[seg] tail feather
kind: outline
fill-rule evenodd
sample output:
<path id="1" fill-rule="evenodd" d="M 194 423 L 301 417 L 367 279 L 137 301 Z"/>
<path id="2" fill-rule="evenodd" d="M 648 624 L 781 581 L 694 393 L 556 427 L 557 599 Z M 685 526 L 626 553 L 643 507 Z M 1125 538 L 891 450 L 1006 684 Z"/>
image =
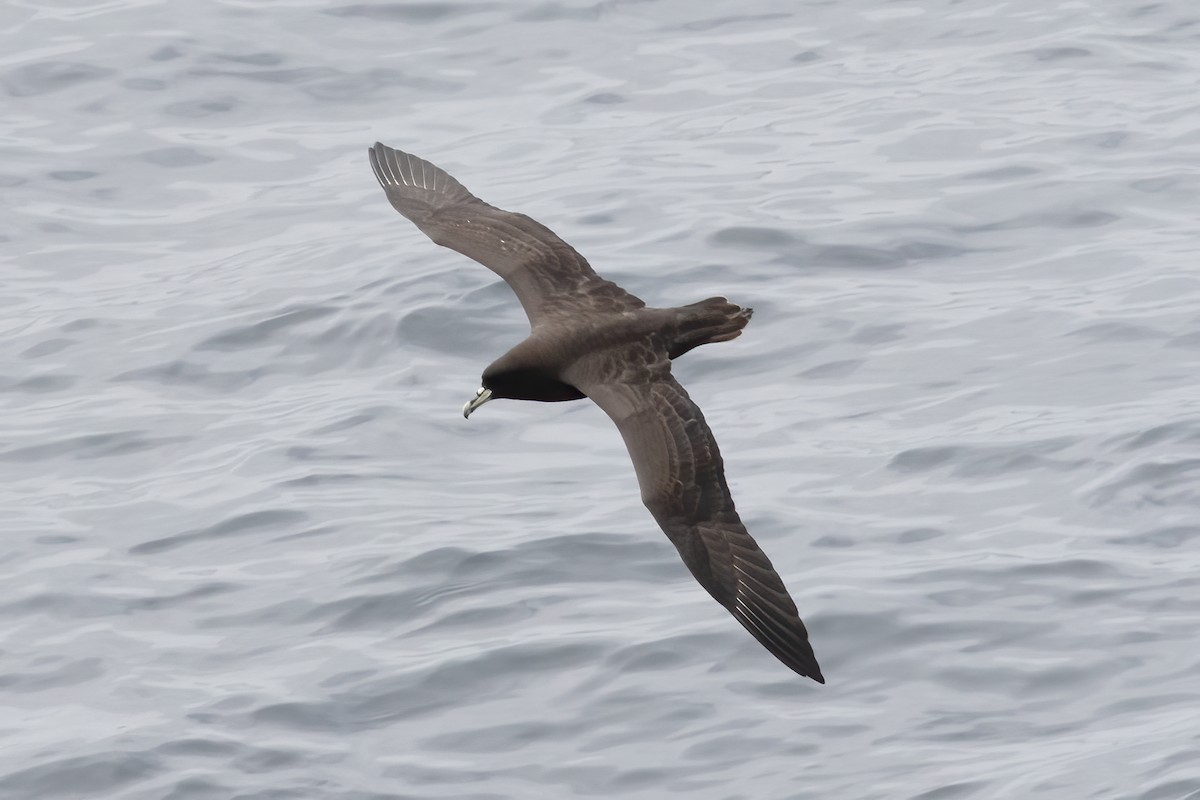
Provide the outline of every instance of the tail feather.
<path id="1" fill-rule="evenodd" d="M 753 310 L 732 304 L 723 297 L 714 297 L 675 309 L 676 313 L 676 332 L 669 351 L 669 358 L 674 359 L 703 344 L 728 341 L 738 337 L 751 318 Z"/>

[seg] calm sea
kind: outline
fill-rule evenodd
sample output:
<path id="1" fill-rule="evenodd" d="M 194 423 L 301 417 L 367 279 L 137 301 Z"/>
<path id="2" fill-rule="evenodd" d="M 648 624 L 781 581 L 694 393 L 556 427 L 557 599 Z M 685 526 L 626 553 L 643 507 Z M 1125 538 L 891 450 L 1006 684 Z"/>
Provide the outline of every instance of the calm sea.
<path id="1" fill-rule="evenodd" d="M 712 800 L 1193 800 L 1200 797 L 1200 17 L 1195 3 L 952 0 L 493 2 L 10 0 L 0 12 L 0 791 L 3 800 L 556 800 L 573 797 Z M 658 306 L 723 294 L 757 312 L 742 339 L 692 352 L 675 369 L 716 430 L 741 513 L 792 589 L 829 682 L 824 688 L 784 669 L 698 588 L 640 503 L 632 469 L 615 428 L 593 405 L 493 403 L 465 422 L 459 413 L 487 364 L 528 330 L 512 293 L 483 267 L 435 246 L 389 208 L 365 157 L 377 138 L 441 164 L 487 201 L 535 216 L 579 248 L 599 271 Z"/>

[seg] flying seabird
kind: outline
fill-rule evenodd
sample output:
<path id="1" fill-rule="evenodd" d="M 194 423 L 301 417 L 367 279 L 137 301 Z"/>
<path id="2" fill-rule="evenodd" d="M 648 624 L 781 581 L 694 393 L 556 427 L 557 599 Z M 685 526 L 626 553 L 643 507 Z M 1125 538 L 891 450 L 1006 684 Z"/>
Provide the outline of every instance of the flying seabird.
<path id="1" fill-rule="evenodd" d="M 392 206 L 437 244 L 454 250 L 488 267 L 510 285 L 530 320 L 531 334 L 484 370 L 481 387 L 463 409 L 464 418 L 489 400 L 501 398 L 554 402 L 590 398 L 616 423 L 633 461 L 643 501 L 697 581 L 769 651 L 795 672 L 824 684 L 804 623 L 778 574 L 739 518 L 724 476 L 723 462 L 712 432 L 696 404 L 671 374 L 671 360 L 698 346 L 737 338 L 753 313 L 719 296 L 677 308 L 652 308 L 617 285 L 598 276 L 583 257 L 549 229 L 525 215 L 504 211 L 477 198 L 447 172 L 417 157 L 377 143 L 369 151 L 370 163 Z"/>

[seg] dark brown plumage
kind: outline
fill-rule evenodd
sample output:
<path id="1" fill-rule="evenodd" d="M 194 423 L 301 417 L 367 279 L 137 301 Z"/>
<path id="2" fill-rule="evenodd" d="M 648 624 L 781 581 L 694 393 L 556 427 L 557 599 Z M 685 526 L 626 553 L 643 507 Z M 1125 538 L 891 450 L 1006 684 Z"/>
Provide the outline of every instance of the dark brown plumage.
<path id="1" fill-rule="evenodd" d="M 371 164 L 392 205 L 432 240 L 472 258 L 498 274 L 512 287 L 530 320 L 531 334 L 484 370 L 483 386 L 464 408 L 464 416 L 494 397 L 551 402 L 590 398 L 614 420 L 632 458 L 644 502 L 698 582 L 768 650 L 797 673 L 825 683 L 795 605 L 771 563 L 742 524 L 729 491 L 716 441 L 700 410 L 672 376 L 670 361 L 698 345 L 737 338 L 752 313 L 717 297 L 679 308 L 648 308 L 643 301 L 597 275 L 582 256 L 546 227 L 524 215 L 504 211 L 479 200 L 446 172 L 423 160 L 377 143 L 369 151 Z"/>

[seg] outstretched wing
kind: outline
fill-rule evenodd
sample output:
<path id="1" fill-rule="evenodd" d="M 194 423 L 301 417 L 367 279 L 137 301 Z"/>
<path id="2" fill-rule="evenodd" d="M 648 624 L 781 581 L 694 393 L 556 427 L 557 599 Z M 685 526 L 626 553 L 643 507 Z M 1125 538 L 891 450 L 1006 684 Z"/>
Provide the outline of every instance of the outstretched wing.
<path id="1" fill-rule="evenodd" d="M 615 421 L 631 456 L 645 503 L 698 582 L 768 650 L 791 669 L 821 683 L 825 682 L 795 605 L 777 572 L 740 520 L 725 479 L 722 459 L 713 434 L 698 407 L 670 373 L 669 362 L 648 346 L 610 355 L 598 354 L 577 364 L 570 379 Z"/>
<path id="2" fill-rule="evenodd" d="M 604 311 L 618 312 L 643 307 L 645 303 L 613 283 L 599 277 L 582 256 L 549 229 L 525 215 L 504 211 L 479 200 L 445 171 L 417 157 L 377 143 L 369 150 L 370 163 L 392 206 L 436 243 L 468 256 L 500 275 L 514 290 L 533 326 L 549 316 L 569 316 L 583 312 Z"/>

